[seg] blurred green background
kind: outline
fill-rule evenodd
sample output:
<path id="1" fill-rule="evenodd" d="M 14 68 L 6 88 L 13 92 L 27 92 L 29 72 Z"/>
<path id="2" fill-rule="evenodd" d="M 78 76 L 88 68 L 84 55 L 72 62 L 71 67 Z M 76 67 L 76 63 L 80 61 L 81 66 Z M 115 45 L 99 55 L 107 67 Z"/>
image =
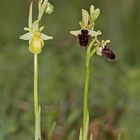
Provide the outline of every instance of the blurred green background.
<path id="1" fill-rule="evenodd" d="M 68 31 L 80 29 L 78 23 L 81 19 L 81 8 L 89 9 L 90 4 L 93 4 L 101 9 L 101 15 L 96 23 L 96 30 L 100 29 L 104 33 L 99 39 L 109 39 L 112 41 L 111 45 L 111 49 L 115 52 L 117 57 L 115 62 L 109 62 L 102 57 L 95 56 L 92 62 L 90 82 L 90 97 L 89 101 L 90 111 L 90 131 L 99 135 L 97 140 L 116 140 L 117 135 L 121 130 L 123 140 L 140 140 L 140 53 L 140 0 L 85 0 L 64 0 L 58 1 L 52 0 L 50 1 L 55 7 L 55 12 L 51 15 L 47 15 L 42 24 L 45 25 L 45 33 L 54 36 L 53 40 L 45 42 L 45 46 L 42 53 L 39 57 L 39 91 L 40 101 L 42 108 L 42 134 L 43 140 L 46 140 L 47 135 L 54 121 L 56 121 L 57 125 L 53 135 L 53 140 L 77 140 L 82 119 L 82 101 L 84 77 L 85 53 L 85 49 L 80 48 L 74 36 L 70 35 Z M 0 140 L 29 140 L 34 139 L 34 124 L 33 101 L 33 55 L 29 53 L 27 49 L 28 45 L 25 41 L 19 40 L 19 36 L 24 34 L 23 27 L 27 26 L 28 9 L 30 1 L 26 0 L 22 0 L 6 1 L 0 0 L 0 85 Z"/>

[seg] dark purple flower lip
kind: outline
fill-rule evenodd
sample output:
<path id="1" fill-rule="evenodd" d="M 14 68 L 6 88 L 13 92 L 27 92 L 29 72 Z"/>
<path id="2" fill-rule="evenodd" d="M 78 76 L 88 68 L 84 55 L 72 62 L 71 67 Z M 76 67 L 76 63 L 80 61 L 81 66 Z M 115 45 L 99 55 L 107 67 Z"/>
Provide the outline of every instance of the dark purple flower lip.
<path id="1" fill-rule="evenodd" d="M 82 33 L 78 35 L 78 37 L 79 43 L 81 47 L 87 47 L 87 46 L 89 42 L 90 34 L 89 36 L 89 31 L 86 29 L 82 29 L 81 32 Z"/>
<path id="2" fill-rule="evenodd" d="M 102 53 L 107 59 L 111 61 L 115 59 L 116 56 L 115 55 L 110 49 L 105 46 L 106 47 L 102 49 Z"/>

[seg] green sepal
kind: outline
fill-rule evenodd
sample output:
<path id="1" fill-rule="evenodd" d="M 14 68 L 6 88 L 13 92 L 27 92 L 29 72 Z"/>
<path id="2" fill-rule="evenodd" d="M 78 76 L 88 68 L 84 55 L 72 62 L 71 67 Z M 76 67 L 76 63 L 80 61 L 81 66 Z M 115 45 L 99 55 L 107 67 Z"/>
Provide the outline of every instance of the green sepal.
<path id="1" fill-rule="evenodd" d="M 84 26 L 87 26 L 89 21 L 89 14 L 87 10 L 82 9 L 82 22 Z"/>
<path id="2" fill-rule="evenodd" d="M 38 20 L 40 21 L 47 7 L 48 1 L 49 0 L 44 0 L 41 6 L 39 11 Z"/>
<path id="3" fill-rule="evenodd" d="M 90 8 L 90 15 L 92 15 L 93 14 L 95 10 L 94 5 L 91 5 Z"/>
<path id="4" fill-rule="evenodd" d="M 32 18 L 32 13 L 33 7 L 33 3 L 31 2 L 30 6 L 29 11 L 28 24 L 29 28 L 32 28 L 32 21 L 33 23 Z"/>
<path id="5" fill-rule="evenodd" d="M 95 20 L 99 17 L 100 13 L 100 9 L 99 8 L 95 10 L 93 13 L 93 10 L 91 14 L 90 12 L 90 17 L 91 15 L 90 19 L 91 17 L 90 22 L 90 23 L 94 25 L 95 24 Z"/>

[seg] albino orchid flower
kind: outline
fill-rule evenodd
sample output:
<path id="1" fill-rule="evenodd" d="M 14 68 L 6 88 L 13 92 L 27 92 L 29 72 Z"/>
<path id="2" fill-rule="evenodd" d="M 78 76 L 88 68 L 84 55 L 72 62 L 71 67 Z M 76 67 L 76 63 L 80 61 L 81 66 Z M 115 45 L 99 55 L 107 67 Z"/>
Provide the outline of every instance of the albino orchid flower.
<path id="1" fill-rule="evenodd" d="M 34 55 L 34 78 L 33 82 L 34 88 L 34 104 L 35 122 L 35 133 L 34 139 L 37 140 L 41 140 L 41 107 L 39 103 L 38 88 L 38 82 L 39 84 L 38 75 L 38 54 L 40 54 L 44 45 L 44 40 L 49 40 L 54 38 L 51 36 L 46 35 L 42 33 L 44 26 L 39 26 L 41 20 L 44 14 L 45 13 L 50 14 L 52 13 L 54 9 L 53 5 L 52 5 L 47 1 L 49 0 L 39 0 L 37 1 L 38 7 L 38 15 L 36 20 L 34 22 L 32 17 L 33 5 L 33 1 L 31 2 L 29 10 L 28 25 L 28 27 L 25 27 L 24 30 L 28 32 L 21 36 L 20 35 L 20 39 L 25 40 L 26 40 L 29 42 L 29 46 L 28 48 L 29 52 L 33 53 Z"/>
<path id="2" fill-rule="evenodd" d="M 25 27 L 24 30 L 29 32 L 25 34 L 21 36 L 20 35 L 20 39 L 25 40 L 29 40 L 29 45 L 28 50 L 32 53 L 36 54 L 40 54 L 44 45 L 44 40 L 49 40 L 54 38 L 52 37 L 42 33 L 42 32 L 44 28 L 44 26 L 43 26 L 39 28 L 39 23 L 44 13 L 45 12 L 49 14 L 51 14 L 54 8 L 53 5 L 52 5 L 46 0 L 43 1 L 45 2 L 41 2 L 39 6 L 40 8 L 39 12 L 38 19 L 33 22 L 32 17 L 32 8 L 33 3 L 31 3 L 29 12 L 28 25 L 30 27 Z"/>

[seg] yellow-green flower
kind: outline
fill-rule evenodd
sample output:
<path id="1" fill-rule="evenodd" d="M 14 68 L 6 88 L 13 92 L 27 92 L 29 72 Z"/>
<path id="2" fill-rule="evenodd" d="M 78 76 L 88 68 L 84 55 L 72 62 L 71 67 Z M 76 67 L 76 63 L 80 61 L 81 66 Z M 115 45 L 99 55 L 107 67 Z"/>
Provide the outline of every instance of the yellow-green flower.
<path id="1" fill-rule="evenodd" d="M 42 49 L 44 45 L 44 40 L 49 40 L 54 38 L 52 36 L 48 36 L 42 33 L 41 34 L 41 30 L 44 28 L 42 27 L 41 26 L 40 30 L 36 31 L 38 30 L 29 29 L 28 27 L 29 32 L 21 36 L 20 35 L 20 39 L 27 40 L 29 40 L 29 48 L 28 48 L 31 53 L 37 54 L 41 53 Z M 27 31 L 27 28 L 26 29 Z"/>
<path id="2" fill-rule="evenodd" d="M 29 32 L 25 34 L 21 36 L 20 35 L 20 39 L 24 40 L 28 40 L 29 41 L 29 45 L 28 49 L 31 53 L 36 54 L 40 54 L 44 45 L 44 40 L 49 40 L 54 38 L 52 37 L 42 33 L 42 32 L 44 28 L 44 26 L 40 27 L 39 26 L 40 21 L 42 17 L 45 12 L 49 14 L 51 14 L 54 8 L 53 5 L 52 5 L 47 1 L 49 0 L 41 0 L 39 4 L 39 10 L 38 19 L 33 22 L 32 19 L 32 3 L 31 3 L 29 12 L 28 25 L 30 27 L 25 27 L 24 30 Z"/>

